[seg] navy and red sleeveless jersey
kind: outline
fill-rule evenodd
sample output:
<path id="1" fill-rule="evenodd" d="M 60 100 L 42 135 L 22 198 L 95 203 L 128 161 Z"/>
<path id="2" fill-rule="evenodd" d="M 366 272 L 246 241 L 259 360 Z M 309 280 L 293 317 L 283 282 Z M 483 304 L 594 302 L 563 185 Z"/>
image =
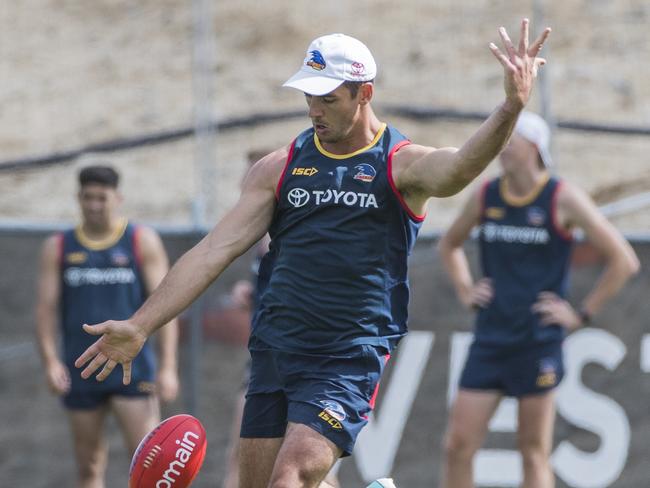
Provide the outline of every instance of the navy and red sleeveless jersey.
<path id="1" fill-rule="evenodd" d="M 277 206 L 269 232 L 271 237 L 270 249 L 261 262 L 258 284 L 260 301 L 254 315 L 250 349 L 271 349 L 297 352 L 338 353 L 362 344 L 380 346 L 390 350 L 406 332 L 409 287 L 407 277 L 407 261 L 423 219 L 409 212 L 391 177 L 392 156 L 396 150 L 409 142 L 402 134 L 384 124 L 368 146 L 350 154 L 337 155 L 327 152 L 320 144 L 312 128 L 301 133 L 293 143 L 285 169 L 277 188 Z"/>
<path id="2" fill-rule="evenodd" d="M 560 325 L 540 326 L 538 316 L 530 310 L 541 291 L 551 291 L 562 297 L 566 296 L 572 244 L 572 237 L 559 226 L 556 220 L 556 198 L 561 182 L 554 178 L 549 178 L 537 192 L 526 201 L 516 203 L 507 201 L 503 195 L 503 179 L 497 178 L 487 183 L 483 189 L 483 200 L 479 238 L 481 255 L 481 262 L 484 276 L 492 279 L 495 293 L 492 303 L 486 308 L 480 310 L 477 316 L 475 338 L 477 344 L 505 347 L 559 341 L 564 337 L 563 329 Z"/>
<path id="3" fill-rule="evenodd" d="M 74 362 L 98 338 L 85 332 L 82 328 L 83 323 L 95 324 L 108 320 L 123 320 L 129 318 L 140 306 L 146 297 L 146 290 L 140 270 L 135 239 L 137 228 L 124 221 L 115 234 L 102 243 L 87 240 L 79 227 L 61 234 L 61 289 L 60 312 L 65 362 L 72 371 Z M 154 377 L 155 358 L 149 344 L 145 343 L 144 348 L 132 363 L 133 381 L 152 381 Z M 121 374 L 112 374 L 103 382 L 85 381 L 77 374 L 72 374 L 73 390 L 77 381 L 85 389 L 99 389 L 115 387 L 122 382 Z"/>

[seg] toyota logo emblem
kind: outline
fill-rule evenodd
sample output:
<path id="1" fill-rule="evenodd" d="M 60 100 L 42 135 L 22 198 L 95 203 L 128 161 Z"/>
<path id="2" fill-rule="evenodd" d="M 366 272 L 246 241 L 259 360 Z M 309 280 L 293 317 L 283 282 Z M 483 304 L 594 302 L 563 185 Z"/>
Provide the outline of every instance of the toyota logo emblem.
<path id="1" fill-rule="evenodd" d="M 309 192 L 302 188 L 295 188 L 290 190 L 288 194 L 288 201 L 296 208 L 301 207 L 308 203 L 310 197 Z"/>

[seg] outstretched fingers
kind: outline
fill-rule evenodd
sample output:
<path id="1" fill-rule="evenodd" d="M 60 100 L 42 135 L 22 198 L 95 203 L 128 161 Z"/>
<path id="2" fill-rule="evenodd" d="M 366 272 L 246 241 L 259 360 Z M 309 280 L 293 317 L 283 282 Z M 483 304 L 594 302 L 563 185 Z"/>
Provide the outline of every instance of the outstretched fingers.
<path id="1" fill-rule="evenodd" d="M 132 365 L 131 361 L 122 364 L 123 374 L 123 384 L 126 385 L 130 384 L 131 380 L 131 365 Z"/>
<path id="2" fill-rule="evenodd" d="M 503 26 L 498 29 L 498 32 L 501 38 L 508 57 L 512 61 L 516 56 L 516 51 L 514 46 L 505 28 Z"/>
<path id="3" fill-rule="evenodd" d="M 494 43 L 490 43 L 489 46 L 490 49 L 493 54 L 502 65 L 506 69 L 512 71 L 516 69 L 514 64 L 510 60 Z"/>
<path id="4" fill-rule="evenodd" d="M 529 19 L 525 18 L 522 21 L 520 29 L 519 52 L 522 57 L 528 53 L 529 43 Z"/>
<path id="5" fill-rule="evenodd" d="M 97 341 L 89 347 L 76 359 L 74 364 L 76 368 L 80 368 L 87 363 L 92 359 L 97 356 L 100 351 L 99 346 Z"/>
<path id="6" fill-rule="evenodd" d="M 539 68 L 545 65 L 546 63 L 546 59 L 542 58 L 535 58 L 535 60 L 533 66 L 533 70 L 532 72 L 534 77 L 536 77 L 538 73 Z"/>
<path id="7" fill-rule="evenodd" d="M 536 57 L 539 53 L 543 47 L 544 43 L 550 34 L 552 29 L 548 27 L 544 29 L 544 30 L 532 44 L 528 50 L 528 55 L 531 57 Z"/>
<path id="8" fill-rule="evenodd" d="M 97 381 L 102 381 L 106 379 L 113 370 L 117 364 L 117 362 L 111 359 L 109 359 L 105 362 L 104 366 L 100 372 L 96 377 Z"/>
<path id="9" fill-rule="evenodd" d="M 87 349 L 86 351 L 75 363 L 76 366 L 79 367 L 87 362 L 91 357 L 90 363 L 86 367 L 81 373 L 82 378 L 86 379 L 90 377 L 94 372 L 107 362 L 108 358 L 104 354 L 98 350 L 89 354 L 90 357 L 84 361 L 81 360 L 94 348 L 96 344 Z M 98 376 L 97 378 L 100 382 L 103 379 Z"/>

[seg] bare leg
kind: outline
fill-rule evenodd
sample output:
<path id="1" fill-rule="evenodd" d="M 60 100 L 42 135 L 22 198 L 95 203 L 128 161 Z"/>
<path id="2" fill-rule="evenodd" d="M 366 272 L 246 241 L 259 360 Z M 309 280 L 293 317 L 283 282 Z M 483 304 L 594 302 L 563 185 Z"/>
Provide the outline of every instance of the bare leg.
<path id="1" fill-rule="evenodd" d="M 238 488 L 239 484 L 239 470 L 238 466 L 239 460 L 240 431 L 243 411 L 245 400 L 245 396 L 243 392 L 238 394 L 235 406 L 235 410 L 232 422 L 229 451 L 227 463 L 227 470 L 223 485 L 223 488 Z"/>
<path id="2" fill-rule="evenodd" d="M 241 438 L 239 445 L 239 488 L 267 488 L 269 483 L 278 452 L 282 444 L 283 438 Z"/>
<path id="3" fill-rule="evenodd" d="M 320 485 L 320 488 L 340 488 L 340 485 L 337 474 L 337 467 L 336 462 L 333 467 L 328 473 L 323 481 Z"/>
<path id="4" fill-rule="evenodd" d="M 115 396 L 111 398 L 110 405 L 113 412 L 121 428 L 125 441 L 126 446 L 132 456 L 142 439 L 155 427 L 160 423 L 160 413 L 158 400 L 155 395 L 141 397 L 135 397 Z"/>
<path id="5" fill-rule="evenodd" d="M 460 389 L 451 411 L 448 428 L 444 442 L 444 451 L 445 455 L 442 482 L 441 487 L 446 488 L 470 488 L 474 486 L 472 465 L 474 455 L 485 439 L 489 422 L 501 400 L 501 394 L 497 392 L 466 390 Z"/>
<path id="6" fill-rule="evenodd" d="M 555 417 L 555 391 L 544 394 L 522 397 L 519 401 L 519 417 L 518 444 L 522 455 L 524 476 L 523 488 L 553 488 L 555 484 L 554 474 L 550 462 L 550 458 Z"/>
<path id="7" fill-rule="evenodd" d="M 107 463 L 108 447 L 103 434 L 104 419 L 107 413 L 106 406 L 91 410 L 69 410 L 68 413 L 71 426 L 74 448 L 78 470 L 78 488 L 105 488 L 104 477 Z"/>
<path id="8" fill-rule="evenodd" d="M 341 450 L 332 442 L 309 427 L 304 425 L 290 422 L 287 429 L 284 440 L 279 451 L 271 477 L 269 488 L 318 488 L 341 454 Z"/>
<path id="9" fill-rule="evenodd" d="M 240 483 L 224 486 L 224 488 L 266 488 L 269 484 L 279 450 L 283 444 L 284 438 L 260 439 L 252 439 L 245 438 L 238 439 L 239 467 L 234 473 L 231 471 L 227 474 L 226 483 L 232 483 L 236 480 Z M 340 486 L 336 474 L 329 472 L 323 481 L 318 486 L 321 488 L 337 488 Z"/>

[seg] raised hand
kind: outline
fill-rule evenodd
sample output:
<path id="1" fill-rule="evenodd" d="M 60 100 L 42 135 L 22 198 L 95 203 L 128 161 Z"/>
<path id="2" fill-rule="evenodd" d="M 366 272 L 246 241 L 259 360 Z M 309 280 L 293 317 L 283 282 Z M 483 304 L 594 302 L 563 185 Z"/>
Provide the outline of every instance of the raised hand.
<path id="1" fill-rule="evenodd" d="M 514 46 L 505 28 L 500 26 L 499 31 L 505 52 L 501 51 L 494 43 L 489 43 L 491 51 L 504 68 L 504 86 L 507 100 L 519 108 L 523 107 L 529 100 L 537 73 L 539 68 L 547 62 L 544 58 L 538 57 L 543 45 L 552 30 L 548 26 L 533 43 L 529 46 L 529 19 L 522 19 L 519 42 L 517 47 Z"/>
<path id="2" fill-rule="evenodd" d="M 123 373 L 123 384 L 129 384 L 131 379 L 131 364 L 145 343 L 147 336 L 138 326 L 128 321 L 108 321 L 92 326 L 85 324 L 82 326 L 86 332 L 93 335 L 102 335 L 99 339 L 87 349 L 75 362 L 75 367 L 80 368 L 87 364 L 81 375 L 84 379 L 88 378 L 103 365 L 102 370 L 97 374 L 96 379 L 101 382 L 110 374 L 118 363 L 122 365 Z"/>

